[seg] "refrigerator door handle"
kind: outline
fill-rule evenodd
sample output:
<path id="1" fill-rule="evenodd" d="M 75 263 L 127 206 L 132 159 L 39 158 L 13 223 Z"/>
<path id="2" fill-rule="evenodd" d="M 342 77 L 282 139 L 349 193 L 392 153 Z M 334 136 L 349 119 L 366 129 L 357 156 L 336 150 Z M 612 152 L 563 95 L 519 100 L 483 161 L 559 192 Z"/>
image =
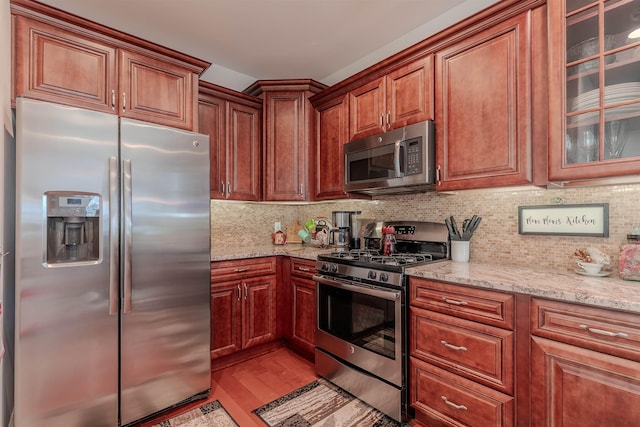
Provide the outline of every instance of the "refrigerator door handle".
<path id="1" fill-rule="evenodd" d="M 109 159 L 109 216 L 110 220 L 109 241 L 110 258 L 109 277 L 109 315 L 113 315 L 118 314 L 119 282 L 119 252 L 118 248 L 119 244 L 119 219 L 118 196 L 118 167 L 116 156 L 111 156 Z"/>
<path id="2" fill-rule="evenodd" d="M 123 222 L 124 231 L 123 258 L 124 267 L 123 302 L 123 315 L 131 311 L 132 277 L 132 262 L 131 258 L 132 238 L 132 175 L 131 160 L 125 159 L 123 162 L 123 176 L 124 180 L 123 191 L 123 211 L 124 215 Z"/>

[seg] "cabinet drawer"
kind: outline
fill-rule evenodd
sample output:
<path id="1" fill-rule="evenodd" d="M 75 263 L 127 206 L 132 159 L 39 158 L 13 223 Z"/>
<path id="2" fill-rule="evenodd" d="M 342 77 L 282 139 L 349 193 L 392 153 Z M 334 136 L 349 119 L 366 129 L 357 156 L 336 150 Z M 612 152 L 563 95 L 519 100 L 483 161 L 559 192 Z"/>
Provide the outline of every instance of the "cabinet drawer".
<path id="1" fill-rule="evenodd" d="M 237 260 L 213 262 L 211 265 L 211 282 L 214 283 L 240 278 L 268 275 L 276 273 L 276 257 L 263 257 L 261 258 L 256 258 Z"/>
<path id="2" fill-rule="evenodd" d="M 509 294 L 462 286 L 414 278 L 410 279 L 410 304 L 418 307 L 443 313 L 470 320 L 508 329 L 513 329 L 514 319 L 514 296 Z"/>
<path id="3" fill-rule="evenodd" d="M 291 257 L 291 274 L 297 276 L 305 278 L 311 280 L 313 276 L 316 272 L 315 265 L 315 261 L 303 259 L 299 258 Z"/>
<path id="4" fill-rule="evenodd" d="M 412 307 L 410 312 L 411 324 L 410 354 L 423 360 L 480 383 L 509 394 L 513 394 L 513 384 L 514 334 L 510 331 Z"/>
<path id="5" fill-rule="evenodd" d="M 412 357 L 410 361 L 411 371 L 411 384 L 410 397 L 411 405 L 416 411 L 416 419 L 427 425 L 433 425 L 432 420 L 447 425 L 484 426 L 512 426 L 514 418 L 514 401 L 512 397 L 470 381 Z"/>
<path id="6" fill-rule="evenodd" d="M 640 361 L 640 315 L 554 301 L 533 298 L 531 302 L 531 330 L 532 334 L 618 356 Z"/>

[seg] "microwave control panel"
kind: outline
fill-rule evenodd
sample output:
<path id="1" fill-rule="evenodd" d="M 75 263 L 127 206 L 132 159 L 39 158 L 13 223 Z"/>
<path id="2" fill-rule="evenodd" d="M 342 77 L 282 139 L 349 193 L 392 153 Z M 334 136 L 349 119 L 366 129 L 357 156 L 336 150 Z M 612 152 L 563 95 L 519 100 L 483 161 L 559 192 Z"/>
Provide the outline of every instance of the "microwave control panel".
<path id="1" fill-rule="evenodd" d="M 413 175 L 422 173 L 422 145 L 419 140 L 408 141 L 406 147 L 407 152 L 406 175 Z"/>

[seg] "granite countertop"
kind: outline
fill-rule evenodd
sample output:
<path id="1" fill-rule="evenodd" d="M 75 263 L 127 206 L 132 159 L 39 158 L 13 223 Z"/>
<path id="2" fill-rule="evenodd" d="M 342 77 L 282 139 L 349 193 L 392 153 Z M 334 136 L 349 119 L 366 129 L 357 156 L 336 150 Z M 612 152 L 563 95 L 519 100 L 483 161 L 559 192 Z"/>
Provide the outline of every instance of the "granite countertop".
<path id="1" fill-rule="evenodd" d="M 221 261 L 239 259 L 281 255 L 313 260 L 317 258 L 318 254 L 331 252 L 332 248 L 322 248 L 301 244 L 290 244 L 280 245 L 267 244 L 255 246 L 251 245 L 235 246 L 227 246 L 216 248 L 212 248 L 211 253 L 211 261 Z"/>
<path id="2" fill-rule="evenodd" d="M 613 277 L 589 277 L 567 271 L 537 270 L 514 266 L 507 266 L 478 263 L 460 263 L 449 261 L 443 261 L 406 269 L 407 275 L 496 290 L 514 292 L 569 302 L 588 304 L 601 307 L 635 312 L 640 314 L 640 282 L 634 281 L 627 281 Z"/>

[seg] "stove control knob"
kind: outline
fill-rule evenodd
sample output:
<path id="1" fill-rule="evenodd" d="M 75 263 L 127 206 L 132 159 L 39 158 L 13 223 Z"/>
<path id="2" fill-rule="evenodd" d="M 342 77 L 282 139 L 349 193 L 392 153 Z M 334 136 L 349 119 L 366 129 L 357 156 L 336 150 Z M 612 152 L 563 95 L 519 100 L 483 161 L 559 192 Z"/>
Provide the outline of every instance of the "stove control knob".
<path id="1" fill-rule="evenodd" d="M 387 273 L 381 273 L 380 276 L 380 280 L 384 282 L 387 282 L 389 278 Z"/>
<path id="2" fill-rule="evenodd" d="M 371 279 L 376 279 L 376 277 L 377 275 L 375 271 L 371 271 L 371 269 L 368 273 L 368 278 Z"/>
<path id="3" fill-rule="evenodd" d="M 338 266 L 335 264 L 331 264 L 330 267 L 330 272 L 335 273 L 337 273 L 338 269 Z"/>
<path id="4" fill-rule="evenodd" d="M 329 265 L 327 263 L 323 263 L 321 267 L 322 272 L 323 271 L 327 271 L 329 269 Z"/>

